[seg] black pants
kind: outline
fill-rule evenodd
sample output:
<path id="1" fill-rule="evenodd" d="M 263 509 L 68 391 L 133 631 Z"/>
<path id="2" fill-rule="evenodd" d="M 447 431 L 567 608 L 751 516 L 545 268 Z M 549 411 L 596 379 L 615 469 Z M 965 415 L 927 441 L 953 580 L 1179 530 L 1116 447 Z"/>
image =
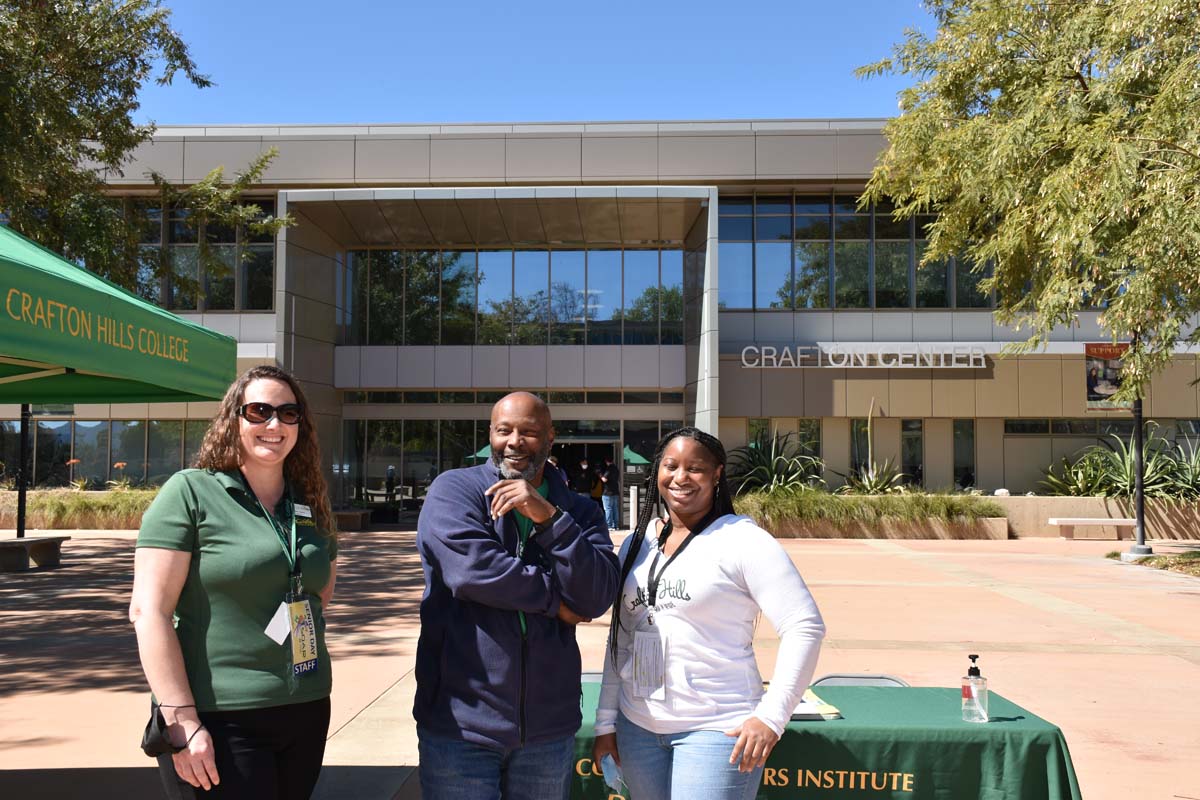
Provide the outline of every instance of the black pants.
<path id="1" fill-rule="evenodd" d="M 308 800 L 315 786 L 320 772 L 330 720 L 330 700 L 326 698 L 305 703 L 242 711 L 200 712 L 199 717 L 213 738 L 215 760 L 220 783 L 207 792 L 179 779 L 170 755 L 158 756 L 159 769 L 168 800 L 191 800 L 195 798 L 220 798 L 230 800 Z"/>

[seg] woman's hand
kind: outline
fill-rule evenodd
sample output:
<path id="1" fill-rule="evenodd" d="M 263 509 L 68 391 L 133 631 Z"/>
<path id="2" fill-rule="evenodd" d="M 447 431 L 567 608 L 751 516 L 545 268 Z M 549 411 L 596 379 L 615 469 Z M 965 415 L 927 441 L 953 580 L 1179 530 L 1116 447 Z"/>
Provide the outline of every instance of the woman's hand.
<path id="1" fill-rule="evenodd" d="M 208 790 L 214 785 L 219 784 L 219 776 L 216 768 L 211 735 L 203 725 L 194 707 L 166 708 L 164 715 L 168 724 L 168 737 L 173 745 L 185 748 L 171 756 L 177 775 L 191 786 Z"/>
<path id="2" fill-rule="evenodd" d="M 170 732 L 172 741 L 176 746 L 184 745 L 185 749 L 173 754 L 172 758 L 176 772 L 181 779 L 194 787 L 209 790 L 220 782 L 215 762 L 212 738 L 207 729 L 202 727 L 198 719 L 191 719 L 172 726 Z M 176 741 L 175 730 L 181 730 L 185 741 Z"/>
<path id="3" fill-rule="evenodd" d="M 730 759 L 730 764 L 737 765 L 740 772 L 750 772 L 763 765 L 779 738 L 776 733 L 758 718 L 751 716 L 735 729 L 726 732 L 726 736 L 737 737 Z"/>
<path id="4" fill-rule="evenodd" d="M 601 765 L 602 758 L 606 755 L 611 755 L 618 766 L 620 766 L 620 760 L 615 733 L 610 733 L 595 737 L 592 752 L 593 765 L 597 772 L 602 775 L 603 771 Z"/>

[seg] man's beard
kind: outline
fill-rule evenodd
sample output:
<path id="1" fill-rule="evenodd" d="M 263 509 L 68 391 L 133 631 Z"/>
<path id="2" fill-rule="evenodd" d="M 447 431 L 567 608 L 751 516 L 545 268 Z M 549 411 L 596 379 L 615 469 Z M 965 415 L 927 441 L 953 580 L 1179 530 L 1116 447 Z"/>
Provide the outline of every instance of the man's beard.
<path id="1" fill-rule="evenodd" d="M 492 462 L 498 469 L 503 479 L 523 479 L 531 482 L 541 470 L 549 457 L 551 446 L 551 442 L 546 442 L 541 449 L 529 455 L 527 466 L 522 470 L 516 470 L 509 467 L 504 459 L 504 449 L 492 448 Z"/>

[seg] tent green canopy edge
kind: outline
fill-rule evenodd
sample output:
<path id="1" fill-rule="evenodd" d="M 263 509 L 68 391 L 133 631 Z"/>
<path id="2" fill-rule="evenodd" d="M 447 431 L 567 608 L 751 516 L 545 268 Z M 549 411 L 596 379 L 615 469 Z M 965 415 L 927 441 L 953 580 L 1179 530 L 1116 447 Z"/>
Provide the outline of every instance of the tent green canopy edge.
<path id="1" fill-rule="evenodd" d="M 221 399 L 236 373 L 236 340 L 182 319 L 68 261 L 0 225 L 0 403 L 168 402 Z"/>

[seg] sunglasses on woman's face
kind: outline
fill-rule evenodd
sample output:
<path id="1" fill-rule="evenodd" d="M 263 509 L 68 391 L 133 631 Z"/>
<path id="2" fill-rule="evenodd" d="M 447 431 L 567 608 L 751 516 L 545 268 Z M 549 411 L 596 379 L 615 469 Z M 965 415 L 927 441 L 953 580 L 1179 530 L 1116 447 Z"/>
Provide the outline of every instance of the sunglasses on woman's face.
<path id="1" fill-rule="evenodd" d="M 251 423 L 256 424 L 268 423 L 275 416 L 282 424 L 292 425 L 298 424 L 302 416 L 302 407 L 295 403 L 289 403 L 276 406 L 263 402 L 244 403 L 238 410 L 239 415 Z"/>

